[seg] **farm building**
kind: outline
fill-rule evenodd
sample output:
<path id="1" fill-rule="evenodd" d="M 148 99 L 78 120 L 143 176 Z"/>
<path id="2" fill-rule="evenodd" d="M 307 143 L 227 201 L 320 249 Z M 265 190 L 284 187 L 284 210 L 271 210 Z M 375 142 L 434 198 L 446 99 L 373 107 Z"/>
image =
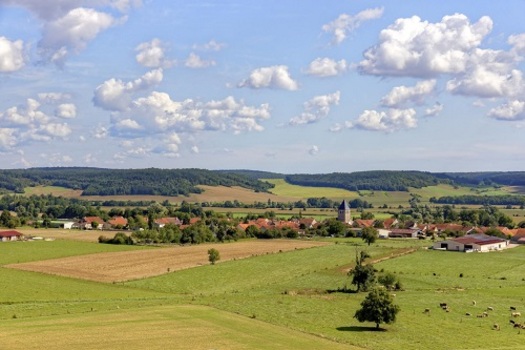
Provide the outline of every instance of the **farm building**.
<path id="1" fill-rule="evenodd" d="M 0 241 L 4 242 L 9 241 L 15 241 L 20 240 L 24 238 L 23 234 L 19 232 L 14 230 L 9 230 L 11 231 L 0 231 Z"/>
<path id="2" fill-rule="evenodd" d="M 388 235 L 389 238 L 406 238 L 417 239 L 420 235 L 424 235 L 422 231 L 418 229 L 390 229 Z"/>
<path id="3" fill-rule="evenodd" d="M 466 252 L 471 251 L 483 252 L 499 250 L 506 248 L 508 244 L 507 240 L 492 236 L 481 234 L 473 234 L 453 239 L 441 241 L 434 243 L 433 248 L 439 250 L 458 251 L 462 251 Z"/>

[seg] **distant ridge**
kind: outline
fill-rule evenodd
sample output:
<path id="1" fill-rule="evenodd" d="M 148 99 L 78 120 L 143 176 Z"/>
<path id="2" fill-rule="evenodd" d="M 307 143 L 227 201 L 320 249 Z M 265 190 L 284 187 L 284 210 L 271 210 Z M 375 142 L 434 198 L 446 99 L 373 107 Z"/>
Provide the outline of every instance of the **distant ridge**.
<path id="1" fill-rule="evenodd" d="M 411 188 L 419 188 L 441 184 L 472 186 L 525 186 L 525 171 L 501 172 L 443 172 L 435 173 L 411 170 L 407 171 L 377 170 L 345 173 L 341 172 L 322 174 L 284 174 L 258 170 L 239 169 L 235 170 L 177 169 L 160 169 L 156 168 L 138 169 L 114 169 L 87 167 L 48 167 L 44 168 L 14 169 L 0 170 L 0 193 L 23 193 L 25 186 L 56 186 L 82 190 L 84 195 L 146 195 L 187 196 L 192 193 L 202 193 L 199 185 L 222 186 L 238 186 L 261 192 L 268 192 L 274 185 L 260 179 L 283 179 L 288 183 L 302 186 L 342 188 L 353 191 L 366 190 L 397 191 L 407 191 Z"/>

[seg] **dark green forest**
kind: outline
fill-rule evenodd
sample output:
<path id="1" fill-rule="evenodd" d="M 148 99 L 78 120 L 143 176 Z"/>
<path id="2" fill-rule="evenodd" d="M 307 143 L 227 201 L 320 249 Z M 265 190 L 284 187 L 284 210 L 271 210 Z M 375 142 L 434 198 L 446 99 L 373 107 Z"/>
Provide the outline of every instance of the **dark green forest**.
<path id="1" fill-rule="evenodd" d="M 54 168 L 39 168 L 4 170 L 0 170 L 0 190 L 7 192 L 23 193 L 25 187 L 41 185 L 66 187 L 64 188 L 83 190 L 82 195 L 143 195 L 186 196 L 192 193 L 199 193 L 203 192 L 197 185 L 224 186 L 239 186 L 266 193 L 274 185 L 243 175 L 234 173 L 214 171 L 199 169 L 159 169 L 155 168 L 141 169 L 114 169 L 69 167 L 56 167 Z"/>
<path id="2" fill-rule="evenodd" d="M 436 185 L 442 183 L 452 183 L 451 179 L 439 178 L 430 173 L 417 171 L 362 171 L 364 172 L 342 173 L 318 174 L 302 174 L 288 175 L 284 178 L 288 183 L 305 186 L 320 187 L 333 187 L 340 188 L 352 191 L 367 190 L 398 191 L 408 191 L 410 187 L 419 188 Z"/>

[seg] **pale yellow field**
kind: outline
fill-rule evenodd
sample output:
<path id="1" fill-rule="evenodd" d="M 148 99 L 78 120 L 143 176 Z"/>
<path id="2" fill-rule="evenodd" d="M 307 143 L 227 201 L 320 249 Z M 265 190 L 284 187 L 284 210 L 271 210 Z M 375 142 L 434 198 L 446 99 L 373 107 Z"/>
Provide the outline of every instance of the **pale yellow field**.
<path id="1" fill-rule="evenodd" d="M 6 265 L 6 267 L 28 271 L 32 271 L 102 282 L 119 282 L 160 275 L 173 271 L 209 264 L 207 251 L 211 248 L 218 249 L 222 261 L 245 258 L 257 255 L 308 248 L 324 245 L 327 243 L 311 241 L 289 240 L 251 240 L 232 243 L 221 243 L 186 246 L 179 246 L 147 250 L 118 252 L 93 254 L 34 262 Z"/>

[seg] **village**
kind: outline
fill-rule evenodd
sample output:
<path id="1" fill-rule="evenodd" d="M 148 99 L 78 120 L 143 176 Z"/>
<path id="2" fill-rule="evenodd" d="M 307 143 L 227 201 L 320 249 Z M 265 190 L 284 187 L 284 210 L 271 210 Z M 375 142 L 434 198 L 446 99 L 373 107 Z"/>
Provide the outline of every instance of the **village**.
<path id="1" fill-rule="evenodd" d="M 331 233 L 330 236 L 360 237 L 363 229 L 373 228 L 378 239 L 409 239 L 428 240 L 432 241 L 432 249 L 449 251 L 478 252 L 497 251 L 520 244 L 525 244 L 525 228 L 489 227 L 466 226 L 456 223 L 447 223 L 435 224 L 411 222 L 403 225 L 394 217 L 383 220 L 352 218 L 351 209 L 347 201 L 343 200 L 337 210 L 337 216 L 336 220 L 344 229 L 343 233 Z M 297 233 L 293 237 L 311 237 L 313 232 L 324 223 L 310 217 L 293 218 L 286 220 L 275 218 L 259 217 L 255 219 L 247 220 L 236 223 L 235 229 L 244 233 L 251 229 L 260 232 L 286 230 Z M 52 222 L 53 226 L 66 230 L 93 230 L 109 232 L 116 231 L 140 231 L 145 229 L 141 227 L 131 227 L 124 216 L 118 215 L 105 220 L 98 216 L 87 216 L 79 220 L 57 220 Z M 158 218 L 150 218 L 153 222 L 147 226 L 154 230 L 162 229 L 170 225 L 176 227 L 182 231 L 187 228 L 198 224 L 202 225 L 204 220 L 200 217 L 190 217 L 185 224 L 179 217 L 160 217 Z M 31 239 L 35 237 L 25 235 L 15 230 L 0 231 L 0 241 L 4 242 Z M 497 236 L 486 234 L 498 230 L 501 234 Z M 148 218 L 144 216 L 143 220 L 148 224 Z"/>

